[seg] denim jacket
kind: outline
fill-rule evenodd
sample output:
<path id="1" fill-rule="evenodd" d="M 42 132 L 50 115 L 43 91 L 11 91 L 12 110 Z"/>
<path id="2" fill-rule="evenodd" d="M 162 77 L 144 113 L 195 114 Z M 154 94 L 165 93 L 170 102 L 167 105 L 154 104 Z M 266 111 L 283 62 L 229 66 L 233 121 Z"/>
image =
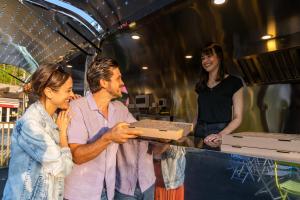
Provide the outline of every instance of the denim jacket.
<path id="1" fill-rule="evenodd" d="M 37 103 L 32 104 L 21 118 L 17 122 L 12 134 L 11 143 L 11 153 L 8 178 L 3 195 L 3 200 L 52 200 L 63 199 L 64 181 L 65 176 L 70 173 L 73 165 L 71 153 L 69 148 L 61 148 L 59 145 L 59 136 L 58 127 L 39 101 L 35 102 Z"/>
<path id="2" fill-rule="evenodd" d="M 185 173 L 186 158 L 185 157 L 186 152 L 184 147 L 176 146 L 171 145 L 169 149 L 162 154 L 161 159 L 161 164 L 162 174 L 164 182 L 166 189 L 175 189 L 182 185 L 184 183 Z"/>

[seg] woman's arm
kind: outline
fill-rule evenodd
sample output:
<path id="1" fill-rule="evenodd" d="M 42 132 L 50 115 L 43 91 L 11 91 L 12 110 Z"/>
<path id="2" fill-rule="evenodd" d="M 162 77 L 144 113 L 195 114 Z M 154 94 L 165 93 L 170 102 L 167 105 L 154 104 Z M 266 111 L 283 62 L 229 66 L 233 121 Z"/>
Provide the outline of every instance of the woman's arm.
<path id="1" fill-rule="evenodd" d="M 231 122 L 220 132 L 219 133 L 220 135 L 224 135 L 232 133 L 234 130 L 238 128 L 242 121 L 243 113 L 243 87 L 238 90 L 238 91 L 234 93 L 233 98 L 233 118 Z"/>
<path id="2" fill-rule="evenodd" d="M 17 141 L 19 146 L 30 156 L 36 161 L 40 163 L 45 169 L 49 173 L 55 176 L 59 174 L 65 175 L 69 174 L 71 170 L 73 165 L 71 152 L 69 148 L 67 147 L 60 148 L 50 136 L 46 132 L 45 128 L 39 123 L 35 120 L 26 120 L 20 127 L 17 134 Z"/>
<path id="3" fill-rule="evenodd" d="M 70 109 L 65 110 L 67 111 L 61 111 L 58 115 L 56 122 L 57 125 L 59 130 L 60 141 L 60 145 L 62 148 L 65 147 L 69 147 L 67 137 L 67 130 L 69 123 L 71 119 L 71 117 L 69 115 Z"/>
<path id="4" fill-rule="evenodd" d="M 212 134 L 206 137 L 204 141 L 206 144 L 214 146 L 213 142 L 220 144 L 221 139 L 222 135 L 230 134 L 231 133 L 236 129 L 238 128 L 242 121 L 243 109 L 243 87 L 234 93 L 233 98 L 233 118 L 231 122 L 221 131 L 217 134 Z"/>

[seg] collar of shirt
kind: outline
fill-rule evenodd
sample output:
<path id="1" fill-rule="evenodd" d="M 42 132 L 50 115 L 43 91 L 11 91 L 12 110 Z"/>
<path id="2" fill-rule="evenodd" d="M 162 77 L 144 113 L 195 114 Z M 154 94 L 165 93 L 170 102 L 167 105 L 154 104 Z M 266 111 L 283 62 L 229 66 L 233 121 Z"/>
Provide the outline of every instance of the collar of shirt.
<path id="1" fill-rule="evenodd" d="M 93 96 L 92 93 L 89 93 L 87 96 L 87 101 L 90 108 L 90 109 L 95 111 L 99 111 L 100 114 L 103 115 L 99 109 Z M 113 113 L 114 113 L 115 109 L 116 110 L 115 106 L 111 101 L 109 104 L 108 111 L 109 115 Z"/>

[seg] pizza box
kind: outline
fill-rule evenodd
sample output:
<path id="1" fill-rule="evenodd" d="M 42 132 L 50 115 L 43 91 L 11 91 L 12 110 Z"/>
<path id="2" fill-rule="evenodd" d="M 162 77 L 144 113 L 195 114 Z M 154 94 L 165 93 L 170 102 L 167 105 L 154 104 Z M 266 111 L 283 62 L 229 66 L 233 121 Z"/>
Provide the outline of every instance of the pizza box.
<path id="1" fill-rule="evenodd" d="M 129 127 L 131 129 L 137 130 L 141 132 L 141 137 L 172 140 L 177 140 L 181 138 L 189 133 L 193 130 L 193 123 L 176 122 L 157 120 L 144 119 L 130 124 Z"/>
<path id="2" fill-rule="evenodd" d="M 269 159 L 281 161 L 291 162 L 294 163 L 300 163 L 300 154 L 299 152 L 287 151 L 283 151 L 268 149 L 255 148 L 247 147 L 235 146 L 227 145 L 223 145 L 222 143 L 221 147 L 221 151 L 227 153 L 238 154 L 247 156 L 264 158 Z"/>
<path id="3" fill-rule="evenodd" d="M 282 151 L 289 151 L 300 152 L 300 139 L 299 135 L 295 134 L 272 133 L 261 132 L 242 132 L 238 133 L 235 133 L 222 136 L 222 144 L 227 145 L 235 146 L 248 147 L 258 148 L 265 149 L 270 149 Z"/>

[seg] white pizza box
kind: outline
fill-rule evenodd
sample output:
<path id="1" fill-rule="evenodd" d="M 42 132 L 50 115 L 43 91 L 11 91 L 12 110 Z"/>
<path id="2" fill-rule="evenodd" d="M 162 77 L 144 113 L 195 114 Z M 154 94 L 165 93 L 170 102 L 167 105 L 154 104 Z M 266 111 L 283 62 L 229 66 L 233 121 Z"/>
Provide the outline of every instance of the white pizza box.
<path id="1" fill-rule="evenodd" d="M 283 151 L 267 149 L 256 148 L 244 147 L 239 146 L 223 145 L 222 143 L 221 147 L 221 151 L 227 153 L 238 154 L 247 156 L 264 158 L 269 159 L 281 161 L 283 161 L 295 163 L 300 163 L 300 154 L 299 152 L 287 151 Z"/>
<path id="2" fill-rule="evenodd" d="M 173 140 L 177 140 L 181 138 L 189 133 L 193 130 L 193 123 L 175 122 L 156 120 L 145 119 L 130 124 L 129 128 L 132 129 L 140 131 L 142 133 L 141 136 L 144 137 L 151 138 L 164 139 Z"/>
<path id="3" fill-rule="evenodd" d="M 300 152 L 300 139 L 299 135 L 295 134 L 272 133 L 261 132 L 242 132 L 238 133 L 235 133 L 222 136 L 222 144 L 227 145 L 237 146 L 248 147 L 267 149 L 270 149 L 282 151 L 289 151 Z"/>

